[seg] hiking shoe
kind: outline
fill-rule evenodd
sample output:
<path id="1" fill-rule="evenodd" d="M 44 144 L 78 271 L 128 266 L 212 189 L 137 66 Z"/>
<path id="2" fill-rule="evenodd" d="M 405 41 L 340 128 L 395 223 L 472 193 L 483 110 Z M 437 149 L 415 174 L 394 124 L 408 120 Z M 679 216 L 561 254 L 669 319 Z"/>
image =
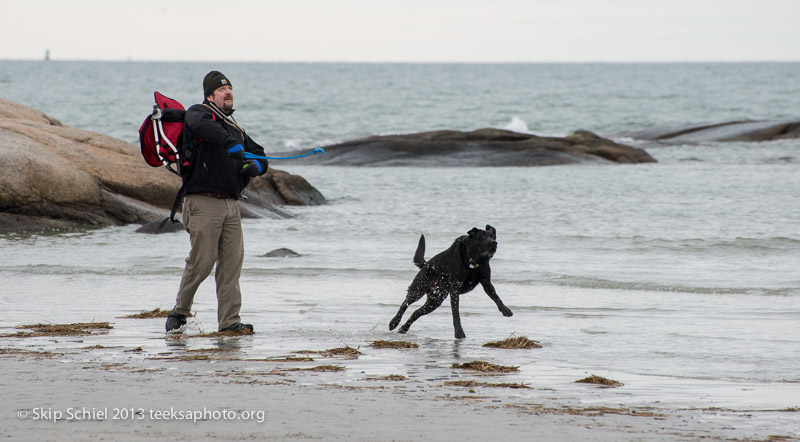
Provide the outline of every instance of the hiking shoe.
<path id="1" fill-rule="evenodd" d="M 186 325 L 187 321 L 187 316 L 178 314 L 173 311 L 167 318 L 166 322 L 165 327 L 167 333 L 177 330 Z"/>
<path id="2" fill-rule="evenodd" d="M 236 332 L 244 334 L 254 334 L 254 329 L 253 325 L 249 324 L 245 324 L 240 322 L 234 324 L 220 330 L 221 332 L 230 331 Z"/>

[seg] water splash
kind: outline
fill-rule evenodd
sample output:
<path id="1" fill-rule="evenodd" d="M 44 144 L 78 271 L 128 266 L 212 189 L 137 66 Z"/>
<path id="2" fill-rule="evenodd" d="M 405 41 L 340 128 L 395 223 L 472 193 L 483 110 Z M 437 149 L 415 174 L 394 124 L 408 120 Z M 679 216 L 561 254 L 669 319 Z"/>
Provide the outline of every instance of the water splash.
<path id="1" fill-rule="evenodd" d="M 513 116 L 510 122 L 503 126 L 502 129 L 509 130 L 515 132 L 527 134 L 533 134 L 528 127 L 528 124 L 523 120 L 516 116 Z"/>

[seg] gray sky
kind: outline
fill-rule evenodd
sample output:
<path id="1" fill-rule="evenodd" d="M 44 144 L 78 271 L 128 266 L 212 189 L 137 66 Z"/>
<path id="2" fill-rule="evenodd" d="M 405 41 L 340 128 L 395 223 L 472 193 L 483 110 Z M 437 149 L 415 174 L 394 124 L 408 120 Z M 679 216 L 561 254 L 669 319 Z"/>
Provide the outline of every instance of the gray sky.
<path id="1" fill-rule="evenodd" d="M 627 61 L 800 61 L 800 0 L 340 0 L 235 0 L 221 1 L 199 0 L 0 0 L 0 59 L 41 59 L 49 48 L 52 59 L 113 60 L 236 61 L 495 62 Z"/>

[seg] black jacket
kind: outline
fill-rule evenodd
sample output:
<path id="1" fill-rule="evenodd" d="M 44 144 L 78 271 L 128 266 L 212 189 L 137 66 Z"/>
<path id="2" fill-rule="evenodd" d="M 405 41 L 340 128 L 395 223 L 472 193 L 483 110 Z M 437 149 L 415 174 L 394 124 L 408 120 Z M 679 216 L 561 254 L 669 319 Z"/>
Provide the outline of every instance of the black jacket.
<path id="1" fill-rule="evenodd" d="M 247 152 L 261 156 L 265 156 L 264 149 L 245 134 L 241 133 L 218 117 L 207 107 L 202 104 L 194 104 L 187 110 L 184 121 L 183 140 L 186 152 L 186 159 L 190 164 L 188 171 L 183 177 L 185 189 L 184 194 L 207 192 L 225 194 L 237 199 L 249 182 L 250 178 L 241 174 L 244 162 L 230 156 L 228 149 L 240 143 Z M 262 167 L 262 174 L 267 172 L 268 160 L 258 159 Z"/>

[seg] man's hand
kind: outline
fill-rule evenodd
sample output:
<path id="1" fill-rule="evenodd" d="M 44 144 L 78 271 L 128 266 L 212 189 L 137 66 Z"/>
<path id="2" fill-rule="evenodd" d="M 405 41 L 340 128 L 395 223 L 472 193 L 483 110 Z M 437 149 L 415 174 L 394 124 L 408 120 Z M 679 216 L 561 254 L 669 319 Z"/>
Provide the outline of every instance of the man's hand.
<path id="1" fill-rule="evenodd" d="M 258 161 L 254 160 L 247 160 L 244 165 L 240 173 L 245 176 L 256 177 L 262 174 L 263 170 L 262 165 Z"/>
<path id="2" fill-rule="evenodd" d="M 244 152 L 245 152 L 243 147 L 240 143 L 228 149 L 230 157 L 235 159 L 244 160 Z"/>

